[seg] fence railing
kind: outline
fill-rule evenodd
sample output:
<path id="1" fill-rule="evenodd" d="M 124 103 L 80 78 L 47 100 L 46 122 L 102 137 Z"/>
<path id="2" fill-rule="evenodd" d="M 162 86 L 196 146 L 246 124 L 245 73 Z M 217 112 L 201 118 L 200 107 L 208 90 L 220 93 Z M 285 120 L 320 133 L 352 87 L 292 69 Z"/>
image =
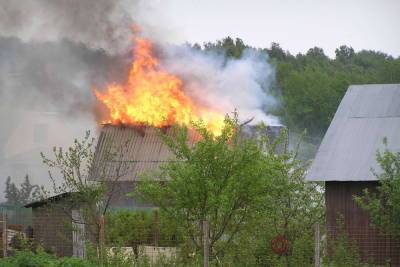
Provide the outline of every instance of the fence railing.
<path id="1" fill-rule="evenodd" d="M 7 216 L 7 220 L 9 225 L 21 225 L 25 227 L 26 227 L 32 224 L 32 210 L 31 208 L 27 208 L 16 205 L 9 205 L 3 204 L 1 205 L 0 206 L 0 214 L 1 214 L 5 213 Z"/>
<path id="2" fill-rule="evenodd" d="M 362 261 L 366 263 L 368 262 L 376 264 L 386 264 L 389 262 L 394 266 L 400 266 L 400 240 L 389 234 L 385 233 L 374 227 L 370 226 L 371 227 L 330 227 L 326 228 L 328 240 L 328 253 L 333 249 L 335 240 L 344 236 L 349 241 L 351 246 L 353 246 Z"/>

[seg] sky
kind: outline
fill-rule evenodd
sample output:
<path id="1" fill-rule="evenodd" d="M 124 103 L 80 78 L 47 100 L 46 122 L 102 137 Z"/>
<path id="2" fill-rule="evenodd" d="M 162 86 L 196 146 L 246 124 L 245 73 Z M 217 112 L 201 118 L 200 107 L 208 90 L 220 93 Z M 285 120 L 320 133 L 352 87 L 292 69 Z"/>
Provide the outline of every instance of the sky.
<path id="1" fill-rule="evenodd" d="M 310 48 L 316 46 L 323 48 L 326 54 L 333 58 L 336 47 L 345 44 L 351 46 L 357 51 L 363 49 L 382 51 L 396 57 L 400 56 L 400 0 L 394 0 L 267 0 L 147 0 L 140 18 L 155 27 L 163 28 L 162 38 L 174 43 L 193 42 L 201 43 L 221 39 L 227 36 L 242 38 L 245 43 L 257 47 L 269 47 L 272 41 L 279 43 L 283 49 L 288 50 L 293 54 L 304 53 Z"/>

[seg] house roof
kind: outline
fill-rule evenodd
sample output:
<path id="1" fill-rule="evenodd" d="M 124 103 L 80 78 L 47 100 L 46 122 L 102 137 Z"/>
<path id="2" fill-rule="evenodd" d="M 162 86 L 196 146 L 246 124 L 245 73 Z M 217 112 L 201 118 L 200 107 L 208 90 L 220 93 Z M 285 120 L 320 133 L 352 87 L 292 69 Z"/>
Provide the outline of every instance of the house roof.
<path id="1" fill-rule="evenodd" d="M 94 157 L 94 165 L 90 177 L 91 180 L 126 181 L 137 181 L 142 173 L 145 172 L 156 170 L 162 165 L 168 162 L 176 160 L 174 155 L 168 146 L 162 139 L 157 128 L 147 126 L 139 127 L 119 126 L 106 124 L 101 130 Z M 267 128 L 266 132 L 270 137 L 275 138 L 281 132 L 282 126 L 272 126 Z M 192 145 L 200 136 L 196 133 L 189 130 L 188 137 L 189 145 Z M 161 130 L 167 135 L 171 136 L 175 133 L 173 128 L 165 128 Z M 114 155 L 110 160 L 110 154 Z"/>
<path id="2" fill-rule="evenodd" d="M 379 173 L 380 169 L 376 161 L 376 153 L 385 149 L 382 139 L 387 138 L 388 142 L 388 149 L 392 151 L 400 151 L 400 84 L 377 84 L 373 85 L 354 85 L 350 86 L 340 104 L 319 148 L 315 158 L 307 175 L 305 180 L 314 181 L 373 181 L 377 179 L 371 170 L 372 169 Z"/>
<path id="3" fill-rule="evenodd" d="M 63 199 L 70 197 L 73 194 L 70 192 L 64 192 L 66 193 L 61 193 L 57 195 L 52 196 L 46 199 L 36 201 L 29 203 L 24 206 L 26 208 L 35 208 L 43 206 L 48 204 L 57 202 Z"/>
<path id="4" fill-rule="evenodd" d="M 109 125 L 104 125 L 101 131 L 95 152 L 94 163 L 94 167 L 91 174 L 92 180 L 100 180 L 98 179 L 125 181 L 133 181 L 137 180 L 140 174 L 145 171 L 155 170 L 164 163 L 170 161 L 174 156 L 168 147 L 163 141 L 157 129 L 152 127 L 129 127 Z M 170 129 L 164 129 L 166 134 L 172 134 L 172 130 Z M 109 155 L 113 154 L 112 159 Z"/>

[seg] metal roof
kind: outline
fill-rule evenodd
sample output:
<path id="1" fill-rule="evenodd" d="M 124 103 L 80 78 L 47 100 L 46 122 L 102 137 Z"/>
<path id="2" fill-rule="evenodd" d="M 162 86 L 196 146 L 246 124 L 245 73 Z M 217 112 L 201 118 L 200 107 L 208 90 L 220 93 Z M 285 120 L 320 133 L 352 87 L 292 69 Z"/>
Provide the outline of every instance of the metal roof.
<path id="1" fill-rule="evenodd" d="M 110 125 L 104 125 L 101 131 L 95 153 L 94 160 L 94 167 L 91 176 L 93 180 L 98 180 L 100 176 L 102 179 L 124 181 L 133 181 L 137 180 L 140 174 L 145 171 L 156 170 L 162 164 L 173 159 L 173 154 L 161 138 L 160 134 L 156 128 L 148 127 L 129 127 Z M 165 129 L 165 133 L 169 135 L 173 131 L 170 129 Z M 110 153 L 114 154 L 110 159 Z"/>
<path id="2" fill-rule="evenodd" d="M 70 192 L 65 192 L 57 195 L 52 196 L 46 199 L 43 199 L 32 202 L 25 205 L 23 206 L 26 208 L 34 208 L 41 207 L 48 204 L 54 203 L 69 197 L 74 193 Z"/>
<path id="3" fill-rule="evenodd" d="M 162 164 L 176 160 L 174 155 L 168 146 L 165 144 L 160 135 L 159 129 L 147 126 L 137 127 L 109 125 L 107 124 L 102 127 L 96 148 L 94 159 L 94 165 L 91 171 L 90 180 L 125 181 L 137 181 L 142 173 L 150 171 L 157 170 Z M 265 133 L 273 139 L 282 131 L 282 126 L 268 126 Z M 200 138 L 199 134 L 193 131 L 189 131 L 188 141 L 190 147 Z M 161 130 L 169 136 L 175 135 L 173 128 L 165 128 Z M 112 158 L 109 154 L 113 154 Z"/>
<path id="4" fill-rule="evenodd" d="M 377 180 L 371 170 L 381 171 L 376 161 L 376 154 L 378 150 L 382 151 L 385 147 L 382 140 L 386 137 L 388 141 L 388 148 L 392 151 L 400 151 L 400 84 L 375 84 L 373 85 L 354 85 L 350 86 L 340 104 L 319 148 L 315 158 L 307 175 L 305 180 L 314 181 L 370 181 Z"/>

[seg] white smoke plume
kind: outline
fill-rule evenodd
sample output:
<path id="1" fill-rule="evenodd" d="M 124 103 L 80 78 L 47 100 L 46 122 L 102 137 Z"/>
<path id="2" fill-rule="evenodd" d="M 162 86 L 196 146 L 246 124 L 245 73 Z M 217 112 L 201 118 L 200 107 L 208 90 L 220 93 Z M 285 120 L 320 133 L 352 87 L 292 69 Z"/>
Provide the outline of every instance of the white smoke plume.
<path id="1" fill-rule="evenodd" d="M 186 93 L 196 100 L 196 102 L 220 111 L 226 113 L 230 113 L 237 109 L 241 120 L 245 121 L 253 118 L 252 124 L 263 122 L 268 125 L 275 125 L 279 124 L 278 118 L 268 114 L 278 103 L 276 99 L 272 95 L 270 91 L 271 85 L 274 81 L 275 73 L 273 67 L 268 63 L 268 59 L 265 53 L 261 53 L 253 49 L 246 49 L 240 59 L 227 59 L 222 55 L 212 52 L 203 51 L 186 46 L 167 46 L 163 49 L 165 53 L 163 61 L 164 67 L 184 80 L 184 89 Z"/>

